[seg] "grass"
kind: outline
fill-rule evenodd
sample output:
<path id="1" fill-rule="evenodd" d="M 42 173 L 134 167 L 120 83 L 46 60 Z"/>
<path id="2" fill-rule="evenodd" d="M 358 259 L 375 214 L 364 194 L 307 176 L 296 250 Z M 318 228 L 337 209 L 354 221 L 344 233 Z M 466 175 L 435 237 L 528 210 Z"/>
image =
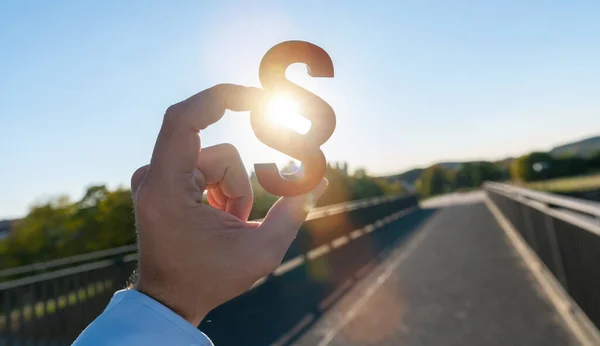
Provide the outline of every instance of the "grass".
<path id="1" fill-rule="evenodd" d="M 588 175 L 564 178 L 551 179 L 549 180 L 534 182 L 526 184 L 526 188 L 551 192 L 567 192 L 586 191 L 600 189 L 600 173 Z"/>

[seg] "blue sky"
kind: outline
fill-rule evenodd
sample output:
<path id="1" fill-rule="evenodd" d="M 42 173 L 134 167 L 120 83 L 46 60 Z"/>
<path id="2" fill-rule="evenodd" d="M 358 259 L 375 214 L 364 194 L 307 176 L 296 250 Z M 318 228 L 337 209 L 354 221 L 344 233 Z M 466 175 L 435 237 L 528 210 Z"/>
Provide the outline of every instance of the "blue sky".
<path id="1" fill-rule="evenodd" d="M 164 110 L 170 105 L 216 83 L 229 82 L 258 86 L 258 65 L 265 51 L 282 40 L 299 39 L 316 43 L 328 51 L 335 62 L 335 79 L 310 79 L 299 65 L 288 70 L 290 78 L 329 101 L 337 113 L 337 131 L 322 148 L 330 161 L 348 160 L 352 167 L 363 166 L 375 174 L 391 173 L 441 160 L 497 159 L 600 133 L 600 26 L 598 1 L 496 1 L 220 1 L 8 1 L 0 4 L 0 218 L 22 216 L 32 202 L 62 193 L 78 198 L 91 183 L 126 184 L 135 168 L 148 162 Z M 203 145 L 231 142 L 238 147 L 249 169 L 254 162 L 284 162 L 287 158 L 260 143 L 251 132 L 247 113 L 232 113 L 202 133 Z"/>

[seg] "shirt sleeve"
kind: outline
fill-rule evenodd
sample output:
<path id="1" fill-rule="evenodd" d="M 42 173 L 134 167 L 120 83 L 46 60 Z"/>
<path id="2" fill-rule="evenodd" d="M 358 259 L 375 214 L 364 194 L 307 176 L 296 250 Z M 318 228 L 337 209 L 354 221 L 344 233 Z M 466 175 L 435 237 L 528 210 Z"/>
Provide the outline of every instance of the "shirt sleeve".
<path id="1" fill-rule="evenodd" d="M 132 290 L 123 290 L 115 293 L 109 304 L 101 315 L 94 320 L 79 336 L 73 345 L 77 346 L 124 345 L 131 346 L 142 345 L 146 346 L 161 345 L 177 346 L 181 345 L 188 346 L 214 346 L 208 337 L 176 313 L 160 303 L 138 291 Z"/>

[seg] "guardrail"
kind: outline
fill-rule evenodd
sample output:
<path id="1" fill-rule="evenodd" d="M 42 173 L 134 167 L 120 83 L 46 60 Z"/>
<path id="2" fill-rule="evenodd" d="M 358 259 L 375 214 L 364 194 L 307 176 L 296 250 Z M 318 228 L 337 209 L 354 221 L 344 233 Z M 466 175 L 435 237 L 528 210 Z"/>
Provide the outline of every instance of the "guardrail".
<path id="1" fill-rule="evenodd" d="M 82 264 L 102 259 L 118 257 L 122 256 L 126 254 L 135 253 L 137 250 L 137 244 L 132 244 L 105 250 L 99 251 L 68 257 L 50 261 L 15 267 L 0 270 L 0 281 L 5 281 L 6 278 L 14 279 L 50 271 Z"/>
<path id="2" fill-rule="evenodd" d="M 0 283 L 0 346 L 31 344 L 40 345 L 67 345 L 102 311 L 116 290 L 122 288 L 137 266 L 137 253 L 129 246 L 2 271 L 6 275 L 19 275 L 18 279 Z M 379 197 L 342 204 L 318 208 L 311 212 L 285 255 L 280 268 L 308 258 L 309 253 L 342 239 L 347 242 L 354 239 L 352 233 L 365 228 L 369 233 L 378 225 L 389 221 L 407 211 L 419 208 L 416 196 L 393 197 Z M 22 277 L 26 273 L 39 273 L 33 275 Z M 266 277 L 262 282 L 270 280 Z"/>
<path id="3" fill-rule="evenodd" d="M 573 300 L 596 326 L 600 327 L 600 203 L 555 195 L 497 183 L 486 183 L 484 187 L 490 199 L 518 232 L 563 287 Z"/>

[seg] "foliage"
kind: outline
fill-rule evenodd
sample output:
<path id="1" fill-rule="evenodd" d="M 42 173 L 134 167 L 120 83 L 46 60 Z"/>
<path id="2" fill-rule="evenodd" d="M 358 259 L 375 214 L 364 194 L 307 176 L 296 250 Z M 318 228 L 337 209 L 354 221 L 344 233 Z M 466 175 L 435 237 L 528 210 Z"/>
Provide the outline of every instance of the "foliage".
<path id="1" fill-rule="evenodd" d="M 537 181 L 556 178 L 573 176 L 586 174 L 593 170 L 597 167 L 600 168 L 600 154 L 596 154 L 588 159 L 578 156 L 569 156 L 555 157 L 547 153 L 535 152 L 523 156 L 513 161 L 511 168 L 511 175 L 513 180 L 525 182 Z"/>
<path id="2" fill-rule="evenodd" d="M 585 159 L 580 157 L 574 156 L 567 156 L 556 159 L 555 164 L 555 168 L 552 173 L 552 177 L 565 177 L 579 175 L 584 174 L 588 171 L 589 167 L 589 162 Z"/>
<path id="3" fill-rule="evenodd" d="M 514 160 L 511 166 L 511 176 L 514 180 L 526 182 L 552 178 L 556 169 L 556 161 L 549 153 L 535 152 L 520 157 Z"/>
<path id="4" fill-rule="evenodd" d="M 463 164 L 456 173 L 456 177 L 454 187 L 459 189 L 479 187 L 486 181 L 499 181 L 506 178 L 506 174 L 501 167 L 493 163 L 483 161 L 485 162 L 471 162 Z"/>
<path id="5" fill-rule="evenodd" d="M 15 223 L 9 237 L 0 242 L 0 268 L 15 266 L 44 261 L 135 243 L 135 223 L 130 189 L 118 188 L 112 191 L 103 185 L 89 186 L 80 201 L 71 201 L 64 195 L 32 207 L 28 215 Z M 325 205 L 363 198 L 388 194 L 399 194 L 405 191 L 400 183 L 389 183 L 386 179 L 369 176 L 363 168 L 349 175 L 347 164 L 336 164 L 327 166 L 326 176 L 329 181 L 329 186 L 317 205 Z M 268 193 L 258 183 L 255 175 L 251 174 L 250 178 L 254 193 L 254 203 L 249 219 L 263 218 L 278 197 Z M 283 170 L 292 171 L 296 168 L 291 163 Z"/>
<path id="6" fill-rule="evenodd" d="M 590 158 L 588 162 L 590 170 L 591 169 L 596 170 L 600 170 L 600 151 L 595 152 Z"/>
<path id="7" fill-rule="evenodd" d="M 422 197 L 429 197 L 449 192 L 451 191 L 457 175 L 451 170 L 438 165 L 434 165 L 424 170 L 419 179 L 418 189 L 419 193 Z"/>
<path id="8" fill-rule="evenodd" d="M 119 188 L 110 192 L 104 185 L 89 187 L 81 200 L 73 203 L 67 197 L 62 196 L 32 207 L 28 215 L 24 218 L 15 223 L 9 237 L 0 243 L 0 255 L 2 259 L 2 267 L 27 264 L 33 262 L 44 261 L 69 256 L 85 252 L 110 248 L 135 242 L 135 234 L 133 208 L 129 189 Z"/>

